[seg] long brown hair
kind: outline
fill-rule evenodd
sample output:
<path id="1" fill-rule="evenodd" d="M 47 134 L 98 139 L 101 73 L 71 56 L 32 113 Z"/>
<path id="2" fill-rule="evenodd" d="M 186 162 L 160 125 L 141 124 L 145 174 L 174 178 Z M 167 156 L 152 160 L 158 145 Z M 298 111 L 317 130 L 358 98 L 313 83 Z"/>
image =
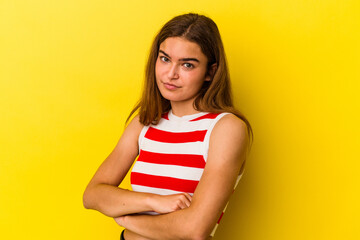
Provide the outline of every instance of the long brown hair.
<path id="1" fill-rule="evenodd" d="M 232 113 L 244 121 L 247 125 L 249 138 L 253 139 L 253 134 L 251 126 L 249 122 L 244 115 L 234 108 L 232 98 L 229 73 L 224 48 L 219 31 L 215 22 L 206 16 L 193 13 L 190 13 L 174 17 L 163 26 L 153 41 L 145 72 L 145 79 L 142 96 L 129 115 L 126 121 L 126 123 L 137 110 L 139 111 L 139 120 L 143 125 L 157 124 L 163 114 L 171 109 L 170 101 L 162 97 L 156 83 L 155 70 L 155 66 L 158 55 L 160 44 L 166 39 L 170 37 L 181 37 L 193 42 L 197 43 L 208 60 L 208 72 L 214 63 L 218 66 L 211 81 L 205 81 L 199 93 L 194 102 L 194 109 L 198 111 L 218 113 L 224 112 L 228 112 Z"/>

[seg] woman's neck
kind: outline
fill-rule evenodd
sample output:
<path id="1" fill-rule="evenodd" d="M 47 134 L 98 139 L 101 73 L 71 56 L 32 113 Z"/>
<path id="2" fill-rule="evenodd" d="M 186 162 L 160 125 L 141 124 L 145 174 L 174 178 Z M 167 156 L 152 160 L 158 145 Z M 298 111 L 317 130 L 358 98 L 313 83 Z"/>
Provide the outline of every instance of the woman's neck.
<path id="1" fill-rule="evenodd" d="M 170 102 L 171 104 L 172 113 L 176 116 L 181 117 L 186 115 L 190 115 L 195 114 L 201 112 L 196 110 L 195 110 L 193 106 L 193 101 L 188 101 L 190 102 Z"/>

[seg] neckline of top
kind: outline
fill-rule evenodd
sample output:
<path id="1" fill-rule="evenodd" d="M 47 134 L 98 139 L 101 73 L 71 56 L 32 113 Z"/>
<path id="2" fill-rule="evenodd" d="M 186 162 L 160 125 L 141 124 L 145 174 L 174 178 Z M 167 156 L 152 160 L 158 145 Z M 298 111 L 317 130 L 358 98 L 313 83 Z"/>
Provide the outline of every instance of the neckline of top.
<path id="1" fill-rule="evenodd" d="M 206 112 L 202 112 L 196 113 L 195 114 L 185 115 L 181 117 L 177 116 L 173 114 L 172 109 L 170 109 L 168 113 L 168 116 L 169 120 L 191 120 L 201 116 L 205 114 L 206 114 Z"/>

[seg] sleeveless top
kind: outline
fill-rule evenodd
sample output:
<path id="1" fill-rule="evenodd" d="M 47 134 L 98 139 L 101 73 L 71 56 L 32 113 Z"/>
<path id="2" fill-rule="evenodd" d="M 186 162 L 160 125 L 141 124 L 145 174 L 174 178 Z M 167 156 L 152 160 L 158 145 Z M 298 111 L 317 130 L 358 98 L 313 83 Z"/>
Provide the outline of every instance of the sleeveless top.
<path id="1" fill-rule="evenodd" d="M 168 195 L 186 192 L 192 195 L 197 187 L 205 167 L 208 153 L 210 136 L 215 125 L 221 118 L 230 113 L 212 113 L 202 112 L 181 117 L 174 115 L 171 110 L 164 114 L 157 125 L 144 126 L 140 133 L 138 141 L 139 149 L 139 156 L 132 169 L 130 178 L 133 191 L 151 193 L 162 195 Z M 211 235 L 213 236 L 224 212 L 227 206 L 227 204 Z M 147 212 L 144 214 L 158 214 L 154 212 Z M 235 188 L 241 177 L 239 174 Z"/>

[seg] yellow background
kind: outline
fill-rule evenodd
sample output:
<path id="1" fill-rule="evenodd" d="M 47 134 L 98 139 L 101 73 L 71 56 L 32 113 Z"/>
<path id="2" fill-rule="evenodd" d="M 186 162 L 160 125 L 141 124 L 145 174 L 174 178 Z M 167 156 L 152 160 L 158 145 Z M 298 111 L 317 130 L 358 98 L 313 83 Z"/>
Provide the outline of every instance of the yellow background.
<path id="1" fill-rule="evenodd" d="M 112 150 L 122 133 L 125 119 L 139 97 L 147 55 L 154 36 L 164 23 L 174 16 L 192 11 L 206 14 L 216 22 L 221 32 L 229 62 L 236 105 L 249 119 L 254 128 L 255 140 L 246 168 L 245 174 L 234 195 L 214 239 L 274 240 L 303 239 L 360 239 L 359 224 L 360 209 L 359 152 L 359 132 L 360 6 L 358 0 L 293 0 L 254 0 L 210 1 L 206 0 L 160 1 L 30 0 L 0 0 L 0 239 L 118 239 L 121 230 L 112 219 L 92 210 L 85 210 L 82 205 L 82 194 L 88 182 L 100 164 Z"/>

